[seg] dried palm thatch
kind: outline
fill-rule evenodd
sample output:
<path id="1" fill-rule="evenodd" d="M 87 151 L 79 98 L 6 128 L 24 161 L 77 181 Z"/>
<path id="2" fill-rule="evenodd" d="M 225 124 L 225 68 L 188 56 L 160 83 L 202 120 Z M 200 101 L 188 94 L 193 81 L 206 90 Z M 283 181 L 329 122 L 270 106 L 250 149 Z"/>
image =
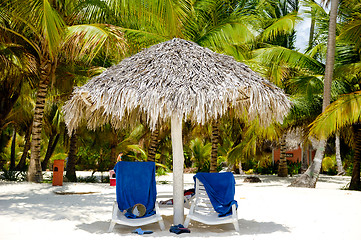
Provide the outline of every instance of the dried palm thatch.
<path id="1" fill-rule="evenodd" d="M 196 123 L 203 124 L 210 120 L 218 118 L 231 108 L 241 114 L 246 113 L 250 119 L 258 118 L 263 125 L 268 125 L 272 120 L 281 121 L 291 107 L 290 102 L 282 90 L 261 77 L 244 64 L 236 61 L 232 57 L 216 53 L 191 42 L 175 38 L 169 41 L 155 45 L 132 56 L 111 67 L 98 76 L 93 78 L 86 84 L 74 90 L 72 98 L 63 107 L 64 116 L 69 132 L 77 128 L 83 119 L 87 122 L 88 128 L 92 129 L 109 122 L 116 128 L 121 128 L 125 120 L 137 115 L 145 117 L 152 130 L 158 123 L 169 120 L 172 115 L 182 119 L 189 119 Z"/>

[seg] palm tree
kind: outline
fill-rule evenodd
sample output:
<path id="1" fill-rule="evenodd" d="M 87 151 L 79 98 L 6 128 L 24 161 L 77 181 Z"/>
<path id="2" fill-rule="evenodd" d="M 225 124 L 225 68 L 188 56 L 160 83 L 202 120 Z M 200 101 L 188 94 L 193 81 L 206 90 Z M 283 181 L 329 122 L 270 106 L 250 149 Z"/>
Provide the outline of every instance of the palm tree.
<path id="1" fill-rule="evenodd" d="M 198 138 L 191 140 L 189 148 L 190 148 L 192 155 L 192 160 L 195 164 L 195 165 L 198 169 L 198 171 L 200 171 L 208 168 L 209 165 L 207 164 L 209 160 L 209 157 L 211 153 L 212 145 L 211 143 L 204 144 L 202 140 Z"/>
<path id="2" fill-rule="evenodd" d="M 353 135 L 355 147 L 354 166 L 350 187 L 350 189 L 360 189 L 361 186 L 360 181 L 360 162 L 361 156 L 360 147 L 361 141 L 359 141 L 360 137 L 359 117 L 361 113 L 361 107 L 360 109 L 361 99 L 361 92 L 359 91 L 352 93 L 343 95 L 339 99 L 334 102 L 313 122 L 311 126 L 310 133 L 315 135 L 322 139 L 326 138 L 340 129 L 344 127 L 348 127 L 352 126 L 353 131 L 354 135 Z"/>
<path id="3" fill-rule="evenodd" d="M 39 182 L 42 180 L 40 153 L 40 149 L 42 122 L 44 113 L 45 100 L 49 85 L 55 77 L 55 72 L 60 56 L 64 54 L 70 59 L 75 59 L 84 60 L 90 62 L 103 46 L 109 48 L 116 46 L 113 51 L 118 53 L 123 51 L 125 47 L 122 33 L 114 27 L 107 25 L 79 25 L 67 26 L 65 20 L 62 16 L 70 15 L 75 9 L 62 8 L 61 10 L 66 10 L 70 12 L 60 12 L 55 8 L 61 6 L 54 2 L 47 0 L 32 0 L 28 1 L 18 0 L 5 1 L 5 6 L 8 10 L 7 13 L 14 24 L 14 28 L 3 27 L 4 30 L 22 38 L 35 53 L 39 63 L 38 67 L 39 81 L 32 131 L 31 156 L 28 172 L 28 181 Z M 72 6 L 73 2 L 68 5 Z"/>

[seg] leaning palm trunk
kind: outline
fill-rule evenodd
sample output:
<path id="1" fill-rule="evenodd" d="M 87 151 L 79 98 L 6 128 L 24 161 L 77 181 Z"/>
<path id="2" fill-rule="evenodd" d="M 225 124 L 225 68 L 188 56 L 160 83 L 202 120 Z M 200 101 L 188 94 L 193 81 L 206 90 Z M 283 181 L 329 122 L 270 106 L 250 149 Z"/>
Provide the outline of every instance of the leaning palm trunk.
<path id="1" fill-rule="evenodd" d="M 152 161 L 155 162 L 156 151 L 158 146 L 158 141 L 159 129 L 156 127 L 154 131 L 151 132 L 150 142 L 149 146 L 148 157 L 148 161 Z"/>
<path id="2" fill-rule="evenodd" d="M 218 148 L 219 133 L 218 126 L 218 121 L 216 120 L 214 120 L 212 126 L 212 139 L 211 137 L 212 145 L 211 153 L 210 166 L 210 172 L 212 173 L 217 172 L 217 166 Z"/>
<path id="3" fill-rule="evenodd" d="M 25 136 L 25 142 L 23 150 L 23 153 L 18 164 L 17 165 L 15 169 L 17 171 L 25 171 L 26 169 L 26 159 L 28 155 L 29 149 L 30 151 L 31 142 L 30 138 L 31 134 L 31 128 L 29 128 L 26 133 Z"/>
<path id="4" fill-rule="evenodd" d="M 279 166 L 278 171 L 278 176 L 281 177 L 287 177 L 288 175 L 288 170 L 286 156 L 286 136 L 284 133 L 281 139 L 280 156 Z"/>
<path id="5" fill-rule="evenodd" d="M 308 154 L 309 150 L 307 150 L 307 148 L 310 149 L 310 147 L 304 148 L 306 147 L 303 147 L 302 152 L 302 157 L 301 168 L 301 172 L 302 174 L 306 172 L 308 167 L 308 163 L 307 162 L 308 158 Z"/>
<path id="6" fill-rule="evenodd" d="M 337 132 L 336 135 L 335 143 L 336 151 L 336 160 L 338 171 L 338 175 L 345 175 L 345 171 L 344 171 L 341 158 L 340 147 L 340 139 L 339 132 Z"/>
<path id="7" fill-rule="evenodd" d="M 14 127 L 13 132 L 11 147 L 11 151 L 10 164 L 9 170 L 12 171 L 15 169 L 16 153 L 15 155 L 16 139 L 16 127 Z"/>
<path id="8" fill-rule="evenodd" d="M 325 72 L 324 88 L 323 101 L 323 113 L 327 107 L 330 103 L 331 93 L 331 84 L 334 70 L 335 52 L 336 28 L 336 24 L 338 4 L 338 0 L 331 0 L 331 7 L 330 14 L 329 27 L 327 47 L 327 52 Z M 316 184 L 321 168 L 324 155 L 324 151 L 326 143 L 326 140 L 321 140 L 318 147 L 316 151 L 316 155 L 313 163 L 309 166 L 308 170 L 293 182 L 290 186 L 297 187 L 304 187 L 315 188 Z"/>
<path id="9" fill-rule="evenodd" d="M 292 182 L 290 186 L 293 187 L 302 187 L 315 188 L 320 172 L 326 144 L 326 140 L 321 140 L 317 148 L 315 158 L 314 158 L 312 163 L 304 174 L 303 174 L 293 182 Z"/>
<path id="10" fill-rule="evenodd" d="M 69 149 L 67 164 L 66 167 L 66 176 L 69 181 L 76 182 L 77 180 L 75 168 L 76 162 L 77 136 L 75 132 L 74 130 L 70 138 Z"/>
<path id="11" fill-rule="evenodd" d="M 35 109 L 32 127 L 31 155 L 30 159 L 30 163 L 28 171 L 28 181 L 33 182 L 41 182 L 43 179 L 41 165 L 40 153 L 41 139 L 42 123 L 44 112 L 45 102 L 46 94 L 47 96 L 48 87 L 50 80 L 50 76 L 52 72 L 52 64 L 50 60 L 42 59 L 40 67 L 40 81 L 37 94 L 36 101 Z"/>
<path id="12" fill-rule="evenodd" d="M 361 153 L 361 126 L 358 124 L 354 124 L 353 126 L 354 136 L 355 152 L 353 162 L 353 168 L 351 180 L 349 188 L 351 190 L 361 190 L 360 173 Z"/>

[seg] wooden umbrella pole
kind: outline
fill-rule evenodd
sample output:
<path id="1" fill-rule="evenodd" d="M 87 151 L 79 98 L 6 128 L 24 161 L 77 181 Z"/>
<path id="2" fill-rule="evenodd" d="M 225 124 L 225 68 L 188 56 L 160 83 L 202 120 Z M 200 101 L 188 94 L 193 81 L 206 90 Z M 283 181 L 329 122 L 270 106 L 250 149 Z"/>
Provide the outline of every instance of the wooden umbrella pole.
<path id="1" fill-rule="evenodd" d="M 182 132 L 182 119 L 174 115 L 173 114 L 171 121 L 171 137 L 172 141 L 173 163 L 173 219 L 174 225 L 183 224 L 184 218 L 184 198 L 183 173 L 184 157 L 183 153 Z"/>

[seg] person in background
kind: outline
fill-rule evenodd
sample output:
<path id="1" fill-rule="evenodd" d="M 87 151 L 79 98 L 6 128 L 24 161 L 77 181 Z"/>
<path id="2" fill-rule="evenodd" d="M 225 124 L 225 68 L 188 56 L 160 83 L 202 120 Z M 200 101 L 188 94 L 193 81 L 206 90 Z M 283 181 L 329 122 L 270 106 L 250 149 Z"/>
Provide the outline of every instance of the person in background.
<path id="1" fill-rule="evenodd" d="M 123 153 L 121 152 L 120 152 L 117 158 L 117 162 L 122 161 L 122 157 Z"/>

